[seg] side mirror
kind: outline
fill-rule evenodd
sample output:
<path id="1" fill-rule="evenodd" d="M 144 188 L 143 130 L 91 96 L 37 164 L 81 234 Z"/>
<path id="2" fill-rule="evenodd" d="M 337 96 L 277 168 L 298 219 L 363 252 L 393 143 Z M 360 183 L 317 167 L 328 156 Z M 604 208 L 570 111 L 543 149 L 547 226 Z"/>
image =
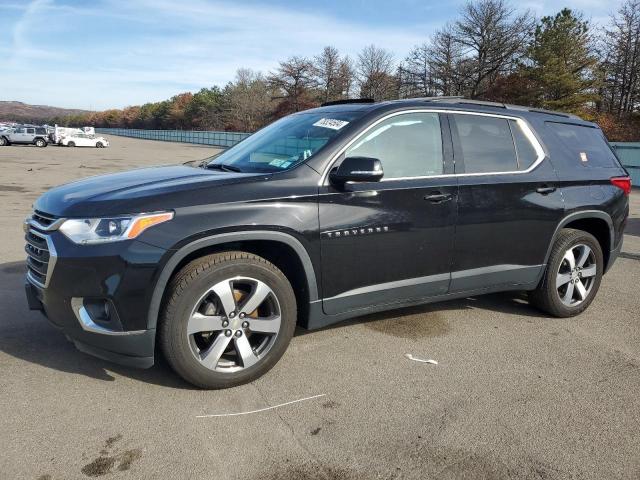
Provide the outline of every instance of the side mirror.
<path id="1" fill-rule="evenodd" d="M 348 182 L 373 182 L 380 181 L 383 176 L 383 170 L 382 165 L 379 159 L 367 157 L 346 157 L 339 166 L 331 172 L 329 178 L 332 183 L 341 184 Z"/>

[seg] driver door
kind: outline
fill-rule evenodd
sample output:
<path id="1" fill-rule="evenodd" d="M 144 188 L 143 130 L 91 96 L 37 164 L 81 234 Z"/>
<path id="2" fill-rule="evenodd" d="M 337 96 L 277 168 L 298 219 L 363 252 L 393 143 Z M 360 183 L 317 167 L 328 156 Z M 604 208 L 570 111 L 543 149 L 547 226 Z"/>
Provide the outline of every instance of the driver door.
<path id="1" fill-rule="evenodd" d="M 338 314 L 349 311 L 422 299 L 447 293 L 449 289 L 454 231 L 456 219 L 457 184 L 455 176 L 442 176 L 452 171 L 452 146 L 446 117 L 434 112 L 401 112 L 376 123 L 354 140 L 341 157 L 355 156 L 378 158 L 385 173 L 381 181 L 321 186 L 319 202 L 322 266 L 323 309 L 326 314 Z"/>

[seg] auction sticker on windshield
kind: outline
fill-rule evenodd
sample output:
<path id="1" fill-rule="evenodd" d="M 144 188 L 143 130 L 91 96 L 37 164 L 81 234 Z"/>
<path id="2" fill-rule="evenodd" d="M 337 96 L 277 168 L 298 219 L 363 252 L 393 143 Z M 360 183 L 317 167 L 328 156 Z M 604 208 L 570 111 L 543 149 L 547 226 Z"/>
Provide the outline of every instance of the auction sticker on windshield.
<path id="1" fill-rule="evenodd" d="M 323 118 L 312 124 L 315 126 L 332 129 L 335 130 L 339 130 L 348 124 L 350 122 L 336 119 Z"/>

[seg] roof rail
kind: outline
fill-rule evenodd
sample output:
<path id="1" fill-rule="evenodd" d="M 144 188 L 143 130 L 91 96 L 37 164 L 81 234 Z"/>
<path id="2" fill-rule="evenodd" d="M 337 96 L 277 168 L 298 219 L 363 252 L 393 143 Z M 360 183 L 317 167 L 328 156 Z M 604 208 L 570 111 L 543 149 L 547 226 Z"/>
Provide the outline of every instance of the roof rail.
<path id="1" fill-rule="evenodd" d="M 444 103 L 454 103 L 462 105 L 468 104 L 469 105 L 476 105 L 493 107 L 507 109 L 528 111 L 535 113 L 540 113 L 567 118 L 580 119 L 580 117 L 569 113 L 554 111 L 538 108 L 530 108 L 525 106 L 521 106 L 483 100 L 467 99 L 463 97 L 457 97 L 454 96 L 450 97 L 426 97 L 431 101 L 440 101 Z"/>
<path id="2" fill-rule="evenodd" d="M 375 103 L 375 99 L 365 98 L 361 98 L 357 99 L 345 99 L 326 102 L 322 103 L 321 107 L 337 105 L 348 104 L 358 104 L 371 103 Z"/>
<path id="3" fill-rule="evenodd" d="M 486 106 L 500 108 L 507 108 L 504 103 L 498 102 L 489 101 L 472 99 L 467 99 L 463 97 L 443 97 L 442 96 L 443 100 L 438 100 L 444 103 L 455 103 L 465 105 L 473 105 Z"/>
<path id="4" fill-rule="evenodd" d="M 576 119 L 580 118 L 572 114 L 562 112 L 554 111 L 538 108 L 530 108 L 529 110 L 530 112 L 547 114 L 550 115 L 558 116 L 566 118 L 572 118 Z"/>
<path id="5" fill-rule="evenodd" d="M 433 101 L 454 100 L 460 100 L 465 98 L 462 96 L 426 96 L 428 97 L 423 97 L 407 98 L 407 100 L 412 100 Z"/>

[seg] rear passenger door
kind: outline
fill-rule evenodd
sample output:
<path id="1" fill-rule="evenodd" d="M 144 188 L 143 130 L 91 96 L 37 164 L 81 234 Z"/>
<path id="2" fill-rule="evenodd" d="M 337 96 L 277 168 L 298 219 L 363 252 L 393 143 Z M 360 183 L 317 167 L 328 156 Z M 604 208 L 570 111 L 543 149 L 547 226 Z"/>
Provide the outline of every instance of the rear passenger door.
<path id="1" fill-rule="evenodd" d="M 513 287 L 534 288 L 542 271 L 547 249 L 558 224 L 564 213 L 564 207 L 558 184 L 557 175 L 532 131 L 524 120 L 506 116 L 471 113 L 451 113 L 449 117 L 454 148 L 455 171 L 458 176 L 458 213 L 452 273 L 451 292 L 498 290 Z"/>

